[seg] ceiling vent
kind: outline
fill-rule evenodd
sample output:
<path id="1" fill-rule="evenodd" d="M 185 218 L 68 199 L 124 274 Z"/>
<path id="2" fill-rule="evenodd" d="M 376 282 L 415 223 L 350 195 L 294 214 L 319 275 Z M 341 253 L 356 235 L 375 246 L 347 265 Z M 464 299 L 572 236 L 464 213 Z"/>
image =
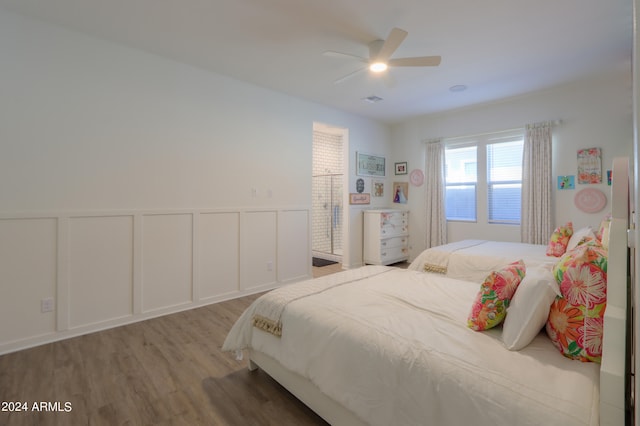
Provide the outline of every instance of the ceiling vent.
<path id="1" fill-rule="evenodd" d="M 369 96 L 361 99 L 364 101 L 370 103 L 375 103 L 379 102 L 383 100 L 383 98 L 374 95 L 370 95 L 372 96 Z"/>
<path id="2" fill-rule="evenodd" d="M 468 86 L 460 84 L 458 85 L 450 86 L 449 91 L 454 92 L 461 92 L 466 90 Z"/>

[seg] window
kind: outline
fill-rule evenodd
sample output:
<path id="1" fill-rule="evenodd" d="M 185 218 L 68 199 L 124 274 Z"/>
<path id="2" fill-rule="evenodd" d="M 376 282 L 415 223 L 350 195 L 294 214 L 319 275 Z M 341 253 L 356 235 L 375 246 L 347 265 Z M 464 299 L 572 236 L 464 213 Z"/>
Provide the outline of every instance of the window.
<path id="1" fill-rule="evenodd" d="M 487 174 L 488 218 L 489 223 L 507 223 L 520 224 L 522 175 L 522 164 L 523 140 L 508 142 L 487 144 Z"/>
<path id="2" fill-rule="evenodd" d="M 446 184 L 445 201 L 445 211 L 447 220 L 476 221 L 476 198 L 477 176 L 477 146 L 469 146 L 471 147 L 454 148 L 445 150 L 445 180 Z"/>
<path id="3" fill-rule="evenodd" d="M 516 224 L 520 223 L 522 171 L 523 135 L 521 131 L 514 133 L 501 133 L 449 141 L 445 153 L 445 210 L 447 221 L 459 221 Z"/>

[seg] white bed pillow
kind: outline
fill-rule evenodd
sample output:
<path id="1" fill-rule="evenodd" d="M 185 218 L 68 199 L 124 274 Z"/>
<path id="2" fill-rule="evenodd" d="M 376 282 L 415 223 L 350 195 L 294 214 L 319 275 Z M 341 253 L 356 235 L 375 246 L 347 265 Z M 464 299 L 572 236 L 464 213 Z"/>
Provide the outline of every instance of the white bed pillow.
<path id="1" fill-rule="evenodd" d="M 561 294 L 557 283 L 550 269 L 542 267 L 528 268 L 525 277 L 519 285 L 507 311 L 502 334 L 504 344 L 507 349 L 517 351 L 527 346 L 536 336 L 544 326 L 547 320 L 551 305 L 557 296 Z"/>
<path id="2" fill-rule="evenodd" d="M 576 247 L 584 237 L 590 237 L 594 239 L 596 238 L 595 234 L 591 227 L 587 226 L 580 229 L 574 232 L 571 237 L 568 243 L 566 251 L 570 251 Z"/>

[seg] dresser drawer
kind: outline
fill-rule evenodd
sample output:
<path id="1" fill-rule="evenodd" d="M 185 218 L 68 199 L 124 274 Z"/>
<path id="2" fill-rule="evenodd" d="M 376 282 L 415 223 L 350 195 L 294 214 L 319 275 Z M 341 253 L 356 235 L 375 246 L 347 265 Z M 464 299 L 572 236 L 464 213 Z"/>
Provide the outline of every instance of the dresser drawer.
<path id="1" fill-rule="evenodd" d="M 380 244 L 381 250 L 394 248 L 399 247 L 407 247 L 408 240 L 408 236 L 402 236 L 398 237 L 394 237 L 381 240 Z"/>
<path id="2" fill-rule="evenodd" d="M 408 247 L 393 247 L 395 248 L 381 249 L 380 257 L 382 264 L 395 260 L 400 259 L 405 259 L 408 255 Z"/>
<path id="3" fill-rule="evenodd" d="M 388 224 L 380 227 L 380 237 L 387 237 L 397 235 L 403 235 L 408 233 L 408 224 L 402 224 L 396 225 L 392 224 Z"/>
<path id="4" fill-rule="evenodd" d="M 408 225 L 408 212 L 393 212 L 391 213 L 382 213 L 380 216 L 380 226 L 383 227 L 392 226 L 396 227 L 399 226 Z"/>

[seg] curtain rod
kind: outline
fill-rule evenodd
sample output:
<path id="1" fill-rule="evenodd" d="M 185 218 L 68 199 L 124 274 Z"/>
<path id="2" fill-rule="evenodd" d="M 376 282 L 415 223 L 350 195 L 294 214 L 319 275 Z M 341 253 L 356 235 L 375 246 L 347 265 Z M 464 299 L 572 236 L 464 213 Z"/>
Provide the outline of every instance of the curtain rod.
<path id="1" fill-rule="evenodd" d="M 461 135 L 449 137 L 441 137 L 424 139 L 423 143 L 427 144 L 440 142 L 445 139 L 449 141 L 466 138 L 470 138 L 487 135 L 494 134 L 506 133 L 524 129 L 528 126 L 532 126 L 535 127 L 547 123 L 551 124 L 551 126 L 557 126 L 562 124 L 562 120 L 558 119 L 554 120 L 542 121 L 537 123 L 527 124 L 522 126 L 509 129 L 479 133 L 468 135 Z"/>

